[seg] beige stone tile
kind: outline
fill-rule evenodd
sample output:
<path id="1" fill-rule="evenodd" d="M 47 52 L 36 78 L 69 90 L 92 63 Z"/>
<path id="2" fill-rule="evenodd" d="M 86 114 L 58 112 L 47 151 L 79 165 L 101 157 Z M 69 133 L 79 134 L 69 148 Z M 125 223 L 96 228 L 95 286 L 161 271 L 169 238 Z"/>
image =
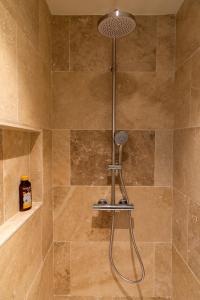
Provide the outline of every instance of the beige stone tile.
<path id="1" fill-rule="evenodd" d="M 190 197 L 195 202 L 199 203 L 199 185 L 200 177 L 199 179 L 200 162 L 199 158 L 200 140 L 199 142 L 200 128 L 190 128 L 192 129 L 180 130 L 175 131 L 174 148 L 174 185 L 177 189 L 181 191 Z"/>
<path id="2" fill-rule="evenodd" d="M 15 214 L 19 211 L 19 192 L 20 176 L 25 175 L 29 175 L 30 169 L 29 163 L 30 145 L 30 137 L 29 133 L 22 132 L 18 131 L 4 130 L 3 133 L 3 173 L 4 193 L 5 215 L 5 220 L 6 220 Z"/>
<path id="3" fill-rule="evenodd" d="M 82 72 L 53 72 L 53 112 L 52 116 L 53 128 L 62 129 L 104 129 L 111 128 L 111 101 L 112 97 L 111 94 L 112 90 L 111 85 L 111 73 Z"/>
<path id="4" fill-rule="evenodd" d="M 189 200 L 185 195 L 181 193 L 176 190 L 174 190 L 173 197 L 173 244 L 185 260 L 187 260 L 188 242 L 188 216 L 189 204 Z"/>
<path id="5" fill-rule="evenodd" d="M 52 134 L 50 130 L 43 130 L 43 200 L 42 215 L 43 219 L 42 230 L 43 236 L 45 237 L 43 240 L 43 257 L 45 257 L 48 250 L 53 240 L 53 211 L 52 190 Z"/>
<path id="6" fill-rule="evenodd" d="M 70 18 L 70 71 L 90 71 L 105 72 L 110 70 L 111 62 L 111 55 L 112 51 L 111 49 L 112 41 L 107 38 L 102 36 L 98 31 L 97 26 L 100 16 L 75 16 Z"/>
<path id="7" fill-rule="evenodd" d="M 29 292 L 28 291 L 27 300 L 53 300 L 53 247 L 51 247 L 39 272 L 34 279 L 33 283 Z"/>
<path id="8" fill-rule="evenodd" d="M 117 50 L 118 70 L 123 71 L 155 71 L 156 67 L 156 44 L 157 40 L 156 35 L 156 16 L 136 16 L 136 27 L 134 31 L 126 37 L 122 39 L 117 41 Z M 127 49 L 131 49 L 131 51 L 127 51 Z"/>
<path id="9" fill-rule="evenodd" d="M 157 16 L 157 38 L 156 59 L 156 70 L 158 73 L 162 72 L 166 72 L 170 75 L 168 76 L 173 76 L 175 64 L 175 16 L 171 15 L 167 15 L 165 16 Z"/>
<path id="10" fill-rule="evenodd" d="M 134 203 L 135 209 L 132 214 L 134 221 L 134 228 L 135 232 L 136 240 L 140 242 L 165 242 L 170 243 L 171 241 L 172 200 L 171 190 L 167 188 L 141 187 L 128 187 L 127 190 L 129 197 L 131 203 Z M 129 241 L 128 224 L 128 220 L 126 215 L 122 215 L 122 217 L 118 217 L 118 221 L 119 225 L 117 225 L 118 228 L 115 235 L 116 240 L 122 240 Z"/>
<path id="11" fill-rule="evenodd" d="M 190 201 L 189 215 L 188 234 L 188 263 L 190 267 L 198 279 L 200 275 L 200 264 L 199 260 L 200 242 L 200 205 L 199 205 L 192 201 Z"/>
<path id="12" fill-rule="evenodd" d="M 16 51 L 17 47 L 16 26 L 16 22 L 0 2 L 0 29 L 1 27 L 0 34 L 0 108 L 1 114 L 0 118 L 15 121 L 17 120 L 18 101 L 17 96 L 17 55 Z"/>
<path id="13" fill-rule="evenodd" d="M 70 153 L 71 159 L 71 185 L 106 185 L 110 183 L 111 179 L 110 180 L 111 174 L 107 172 L 107 167 L 111 162 L 111 131 L 71 131 Z M 154 184 L 154 164 L 155 142 L 155 135 L 154 131 L 128 131 L 129 136 L 129 140 L 124 149 L 124 159 L 123 163 L 124 167 L 124 174 L 126 185 L 143 185 L 150 186 Z"/>
<path id="14" fill-rule="evenodd" d="M 154 291 L 154 281 L 153 277 L 154 269 L 154 246 L 151 244 L 146 244 L 140 245 L 141 256 L 142 256 L 146 270 L 146 276 L 144 282 L 138 285 L 132 285 L 125 283 L 118 278 L 112 275 L 108 258 L 108 242 L 72 242 L 71 247 L 71 288 L 70 295 L 95 296 L 100 297 L 107 296 L 134 296 L 139 297 L 140 295 L 144 296 L 153 296 Z M 139 277 L 139 269 L 135 257 L 133 265 L 131 264 L 131 260 L 129 243 L 121 242 L 115 242 L 114 258 L 115 262 L 122 273 L 129 277 L 134 278 L 138 275 Z"/>
<path id="15" fill-rule="evenodd" d="M 51 15 L 49 9 L 45 0 L 39 0 L 39 50 L 43 61 L 45 61 L 48 65 L 50 69 L 51 67 Z"/>
<path id="16" fill-rule="evenodd" d="M 160 76 L 156 76 L 155 72 L 122 72 L 117 74 L 117 127 L 123 129 L 146 129 L 173 128 L 173 113 L 172 106 L 174 106 L 173 99 L 171 96 L 172 88 L 170 81 L 166 81 L 167 77 L 166 77 L 161 81 Z"/>
<path id="17" fill-rule="evenodd" d="M 53 16 L 52 15 L 51 20 L 52 44 L 52 67 L 53 71 L 69 71 L 69 17 L 65 16 Z"/>
<path id="18" fill-rule="evenodd" d="M 189 58 L 200 45 L 199 29 L 200 23 L 200 4 L 198 0 L 186 0 L 179 11 L 176 18 L 176 45 L 177 43 L 176 50 L 176 62 L 177 66 L 179 66 L 188 58 Z"/>
<path id="19" fill-rule="evenodd" d="M 200 88 L 200 81 L 199 77 L 200 73 L 200 51 L 198 51 L 192 56 L 191 61 L 191 86 L 194 88 Z"/>
<path id="20" fill-rule="evenodd" d="M 56 242 L 55 244 L 54 242 L 54 294 L 57 295 L 65 295 L 69 294 L 70 290 L 70 283 L 71 279 L 70 268 L 70 247 L 69 243 L 60 242 Z"/>
<path id="21" fill-rule="evenodd" d="M 175 108 L 175 128 L 177 128 L 188 127 L 189 123 L 189 119 L 190 101 L 190 97 L 191 77 L 191 62 L 189 61 L 177 70 L 175 77 L 175 96 L 176 94 L 174 110 Z"/>
<path id="22" fill-rule="evenodd" d="M 171 244 L 158 244 L 156 245 L 155 256 L 155 295 L 158 297 L 167 297 L 165 298 L 171 297 L 172 289 L 172 248 Z"/>
<path id="23" fill-rule="evenodd" d="M 107 166 L 111 163 L 111 140 L 112 138 L 111 131 L 96 131 L 92 130 L 88 131 L 79 130 L 81 131 L 76 131 L 72 130 L 70 138 L 70 148 L 71 170 L 71 185 L 107 185 L 110 181 L 110 174 L 107 170 Z"/>
<path id="24" fill-rule="evenodd" d="M 111 214 L 104 212 L 92 212 L 92 204 L 96 203 L 99 199 L 104 198 L 110 200 L 110 187 L 80 187 L 60 187 L 54 188 L 54 239 L 57 241 L 61 240 L 70 241 L 101 241 L 108 240 L 110 231 L 111 221 Z M 172 213 L 171 202 L 172 195 L 170 189 L 164 188 L 140 188 L 128 187 L 127 191 L 131 202 L 135 203 L 135 210 L 133 213 L 135 227 L 134 227 L 137 240 L 143 242 L 171 242 L 171 217 Z M 115 239 L 121 241 L 129 241 L 128 222 L 128 217 L 126 213 L 122 214 L 117 214 L 116 221 L 116 226 Z M 122 195 L 117 190 L 116 198 L 116 202 L 118 202 Z M 148 212 L 152 210 L 152 214 Z"/>
<path id="25" fill-rule="evenodd" d="M 53 151 L 52 149 L 53 153 L 52 152 L 53 158 L 53 186 L 69 185 L 70 181 L 70 131 L 64 130 L 53 130 Z"/>
<path id="26" fill-rule="evenodd" d="M 24 0 L 14 1 L 16 0 L 2 0 L 3 5 L 7 8 L 12 15 L 16 21 L 21 30 L 24 32 L 31 42 L 33 46 L 37 49 L 38 48 L 38 44 L 39 22 L 39 1 L 41 0 L 32 0 L 28 1 Z"/>
<path id="27" fill-rule="evenodd" d="M 0 249 L 0 269 L 1 273 L 0 288 L 0 293 L 1 299 L 7 300 L 12 299 L 20 300 L 24 299 L 27 292 L 30 287 L 30 283 L 33 279 L 42 262 L 41 247 L 42 243 L 41 242 L 41 219 L 40 210 L 16 232 L 14 236 L 9 239 Z"/>
<path id="28" fill-rule="evenodd" d="M 18 38 L 18 84 L 19 106 L 19 121 L 24 124 L 37 127 L 43 127 L 47 128 L 49 124 L 50 118 L 49 112 L 50 96 L 50 79 L 49 70 L 47 66 L 42 62 L 38 54 L 32 46 L 29 41 L 21 31 L 19 31 Z"/>
<path id="29" fill-rule="evenodd" d="M 33 201 L 36 202 L 42 202 L 43 200 L 43 177 L 42 179 L 43 174 L 43 170 L 42 151 L 42 134 L 38 133 L 31 133 L 30 136 L 30 177 L 32 188 L 32 193 Z"/>
<path id="30" fill-rule="evenodd" d="M 86 187 L 58 187 L 54 188 L 53 192 L 54 196 L 54 241 L 82 241 L 93 240 L 100 241 L 109 239 L 110 225 L 110 214 L 93 212 L 92 209 L 92 205 L 102 198 L 109 198 L 110 187 Z"/>
<path id="31" fill-rule="evenodd" d="M 38 48 L 38 44 L 39 24 L 39 0 L 28 0 L 30 1 L 23 0 L 19 0 L 17 3 L 16 11 L 15 12 L 17 15 L 18 24 L 19 24 L 21 29 L 25 32 L 26 36 L 28 37 L 32 44 L 35 48 Z"/>
<path id="32" fill-rule="evenodd" d="M 198 300 L 200 297 L 200 283 L 199 285 L 193 275 L 184 262 L 175 250 L 173 252 L 173 299 L 176 300 Z"/>
<path id="33" fill-rule="evenodd" d="M 200 89 L 192 88 L 191 87 L 190 110 L 190 116 L 189 125 L 192 127 L 199 127 L 200 123 Z"/>
<path id="34" fill-rule="evenodd" d="M 173 183 L 175 188 L 180 191 L 184 193 L 188 192 L 187 191 L 187 186 L 188 182 L 186 177 L 187 171 L 187 166 L 189 155 L 189 147 L 191 143 L 191 138 L 193 134 L 194 136 L 194 130 L 190 130 L 188 129 L 186 130 L 176 130 L 174 133 L 174 142 L 173 140 L 174 148 L 174 153 L 173 158 L 174 162 L 173 169 Z"/>
<path id="35" fill-rule="evenodd" d="M 173 165 L 173 131 L 163 130 L 156 130 L 155 135 L 155 160 L 154 181 L 154 185 L 159 186 L 170 186 L 172 185 Z"/>
<path id="36" fill-rule="evenodd" d="M 4 206 L 3 191 L 3 186 L 4 185 L 0 184 L 0 223 L 1 225 L 4 221 Z"/>
<path id="37" fill-rule="evenodd" d="M 0 224 L 2 224 L 4 220 L 4 209 L 3 192 L 3 145 L 2 130 L 0 130 Z"/>
<path id="38" fill-rule="evenodd" d="M 128 185 L 139 185 L 150 186 L 154 185 L 154 173 L 155 139 L 155 131 L 139 131 L 128 131 L 129 139 L 127 143 L 124 147 L 124 156 L 123 163 L 124 171 L 123 169 L 125 183 Z"/>

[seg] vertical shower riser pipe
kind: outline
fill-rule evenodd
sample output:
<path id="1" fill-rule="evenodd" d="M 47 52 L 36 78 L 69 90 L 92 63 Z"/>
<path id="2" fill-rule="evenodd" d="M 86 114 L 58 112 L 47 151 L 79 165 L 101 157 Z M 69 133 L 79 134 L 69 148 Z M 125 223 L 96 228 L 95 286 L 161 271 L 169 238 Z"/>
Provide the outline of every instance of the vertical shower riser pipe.
<path id="1" fill-rule="evenodd" d="M 116 121 L 116 38 L 113 38 L 112 43 L 112 165 L 115 165 L 116 161 L 116 154 L 115 147 L 116 147 L 115 143 L 115 139 Z M 114 204 L 115 204 L 115 170 L 112 170 L 112 177 L 111 196 L 111 203 Z"/>

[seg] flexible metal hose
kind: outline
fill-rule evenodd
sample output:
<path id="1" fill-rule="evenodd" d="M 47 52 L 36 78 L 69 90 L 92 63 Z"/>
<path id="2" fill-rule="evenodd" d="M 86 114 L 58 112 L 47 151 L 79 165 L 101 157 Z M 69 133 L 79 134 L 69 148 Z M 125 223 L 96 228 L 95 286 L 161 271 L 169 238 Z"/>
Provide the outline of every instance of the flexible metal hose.
<path id="1" fill-rule="evenodd" d="M 131 251 L 134 249 L 140 265 L 141 271 L 141 275 L 139 279 L 133 280 L 126 277 L 118 270 L 113 259 L 113 245 L 114 241 L 115 225 L 115 212 L 113 212 L 112 219 L 111 231 L 110 236 L 109 257 L 110 263 L 112 268 L 118 276 L 119 276 L 125 281 L 130 284 L 136 284 L 140 282 L 144 279 L 145 275 L 145 271 L 143 263 L 136 242 L 133 229 L 133 224 L 130 210 L 128 213 L 129 215 L 129 225 L 130 243 L 132 244 Z M 123 178 L 122 171 L 119 171 L 120 187 L 121 192 L 124 199 L 126 199 L 129 204 L 129 200 Z"/>

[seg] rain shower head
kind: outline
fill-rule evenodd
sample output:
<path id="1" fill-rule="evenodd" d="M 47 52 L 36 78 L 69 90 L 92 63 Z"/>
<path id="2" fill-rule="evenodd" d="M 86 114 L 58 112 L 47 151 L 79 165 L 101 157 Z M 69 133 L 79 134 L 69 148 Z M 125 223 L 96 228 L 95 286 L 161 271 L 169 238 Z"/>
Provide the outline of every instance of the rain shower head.
<path id="1" fill-rule="evenodd" d="M 123 145 L 128 141 L 128 136 L 127 132 L 123 131 L 120 131 L 116 133 L 115 136 L 115 142 L 118 146 Z"/>
<path id="2" fill-rule="evenodd" d="M 110 38 L 118 38 L 126 36 L 134 30 L 136 26 L 136 23 L 134 18 L 132 14 L 126 12 L 122 12 L 118 10 L 116 10 L 104 16 L 99 20 L 98 27 L 99 32 L 103 35 Z"/>

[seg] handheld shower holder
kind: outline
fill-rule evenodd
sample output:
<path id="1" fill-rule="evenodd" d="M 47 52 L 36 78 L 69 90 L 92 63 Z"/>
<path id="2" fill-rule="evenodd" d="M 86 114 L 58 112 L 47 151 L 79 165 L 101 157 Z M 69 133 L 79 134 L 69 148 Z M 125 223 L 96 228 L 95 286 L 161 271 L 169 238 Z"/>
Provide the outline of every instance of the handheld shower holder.
<path id="1" fill-rule="evenodd" d="M 114 170 L 115 171 L 122 170 L 122 166 L 118 164 L 114 164 L 114 166 L 112 163 L 110 166 L 109 164 L 107 170 Z"/>

